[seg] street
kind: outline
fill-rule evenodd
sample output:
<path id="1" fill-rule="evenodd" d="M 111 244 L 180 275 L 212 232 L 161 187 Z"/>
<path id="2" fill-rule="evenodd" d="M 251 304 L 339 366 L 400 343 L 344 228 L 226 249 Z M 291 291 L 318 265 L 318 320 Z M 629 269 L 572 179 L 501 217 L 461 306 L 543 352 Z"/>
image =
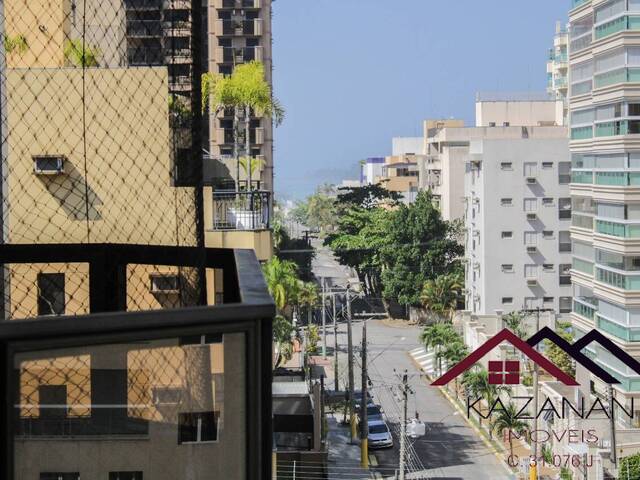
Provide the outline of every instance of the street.
<path id="1" fill-rule="evenodd" d="M 418 337 L 420 329 L 416 327 L 391 327 L 377 319 L 368 321 L 368 359 L 369 377 L 373 385 L 371 389 L 374 401 L 383 407 L 395 438 L 393 449 L 371 451 L 378 457 L 380 474 L 390 477 L 397 468 L 399 456 L 399 439 L 397 434 L 400 425 L 402 402 L 399 394 L 400 374 L 406 369 L 410 379 L 410 385 L 415 394 L 409 397 L 408 408 L 408 419 L 414 418 L 416 414 L 428 425 L 425 437 L 409 441 L 407 471 L 421 474 L 419 478 L 434 478 L 486 480 L 507 479 L 512 478 L 494 455 L 435 387 L 430 387 L 425 379 L 420 378 L 419 372 L 407 352 L 419 346 Z M 361 389 L 360 351 L 361 347 L 362 320 L 353 320 L 353 341 L 356 360 L 354 366 L 355 389 Z M 345 388 L 343 381 L 347 379 L 347 341 L 346 323 L 339 326 L 338 336 L 341 388 Z M 333 335 L 328 333 L 328 344 L 333 345 Z M 407 478 L 417 478 L 412 474 Z"/>

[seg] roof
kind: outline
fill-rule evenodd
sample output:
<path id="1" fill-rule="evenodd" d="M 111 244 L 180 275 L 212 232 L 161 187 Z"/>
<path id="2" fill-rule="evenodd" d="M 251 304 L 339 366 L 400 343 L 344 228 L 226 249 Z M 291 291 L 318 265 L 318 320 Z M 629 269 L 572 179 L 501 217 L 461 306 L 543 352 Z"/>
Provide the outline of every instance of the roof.
<path id="1" fill-rule="evenodd" d="M 272 385 L 272 397 L 281 396 L 303 396 L 309 394 L 309 390 L 306 382 L 302 381 L 296 382 L 274 382 Z"/>

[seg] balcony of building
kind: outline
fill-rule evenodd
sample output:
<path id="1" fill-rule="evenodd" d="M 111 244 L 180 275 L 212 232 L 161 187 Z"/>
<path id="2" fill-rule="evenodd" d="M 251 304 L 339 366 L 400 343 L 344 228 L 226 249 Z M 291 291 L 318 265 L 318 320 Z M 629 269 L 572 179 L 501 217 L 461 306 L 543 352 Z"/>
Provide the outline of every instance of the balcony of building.
<path id="1" fill-rule="evenodd" d="M 261 8 L 262 4 L 261 0 L 213 0 L 213 4 L 214 8 L 219 9 L 257 9 Z"/>
<path id="2" fill-rule="evenodd" d="M 255 190 L 238 191 L 234 190 L 215 190 L 211 187 L 205 187 L 205 202 L 204 206 L 205 218 L 205 241 L 208 248 L 222 248 L 226 245 L 234 245 L 238 248 L 254 249 L 259 259 L 264 260 L 270 258 L 273 252 L 271 229 L 271 192 Z"/>
<path id="3" fill-rule="evenodd" d="M 126 10 L 142 11 L 143 10 L 158 10 L 163 8 L 163 0 L 124 0 L 124 6 Z"/>
<path id="4" fill-rule="evenodd" d="M 137 472 L 135 478 L 187 478 L 192 471 L 215 472 L 223 478 L 271 479 L 272 438 L 271 387 L 272 371 L 271 320 L 275 311 L 253 251 L 134 245 L 92 244 L 36 245 L 2 245 L 0 252 L 3 268 L 14 273 L 2 289 L 4 302 L 22 308 L 2 310 L 27 313 L 0 323 L 0 346 L 5 370 L 0 383 L 6 399 L 2 413 L 5 436 L 0 454 L 5 478 L 43 478 L 42 472 L 77 472 L 62 478 L 113 478 L 114 472 Z M 77 301 L 88 305 L 89 315 L 56 314 L 32 318 L 32 303 L 43 303 L 43 309 L 57 307 L 57 298 L 48 303 L 30 297 L 47 293 L 30 287 L 42 265 L 65 265 L 69 272 L 82 263 L 85 289 L 71 290 L 67 277 L 67 295 L 60 296 L 70 314 Z M 146 297 L 175 302 L 161 309 L 145 302 Z M 158 265 L 170 266 L 175 273 L 155 274 Z M 201 278 L 207 287 L 198 292 Z M 220 304 L 207 306 L 217 299 Z"/>
<path id="5" fill-rule="evenodd" d="M 221 64 L 240 64 L 252 61 L 263 61 L 263 47 L 259 46 L 253 47 L 216 47 L 215 54 L 215 62 Z"/>
<path id="6" fill-rule="evenodd" d="M 191 37 L 192 33 L 192 23 L 187 20 L 174 20 L 170 21 L 166 21 L 162 22 L 162 28 L 163 32 L 166 37 Z"/>
<path id="7" fill-rule="evenodd" d="M 161 37 L 163 32 L 161 22 L 158 20 L 139 20 L 127 20 L 126 25 L 126 35 L 130 38 L 148 38 Z"/>
<path id="8" fill-rule="evenodd" d="M 226 19 L 217 19 L 215 32 L 216 31 L 218 35 L 223 37 L 228 36 L 261 36 L 263 32 L 262 27 L 262 19 L 242 19 L 238 20 Z"/>

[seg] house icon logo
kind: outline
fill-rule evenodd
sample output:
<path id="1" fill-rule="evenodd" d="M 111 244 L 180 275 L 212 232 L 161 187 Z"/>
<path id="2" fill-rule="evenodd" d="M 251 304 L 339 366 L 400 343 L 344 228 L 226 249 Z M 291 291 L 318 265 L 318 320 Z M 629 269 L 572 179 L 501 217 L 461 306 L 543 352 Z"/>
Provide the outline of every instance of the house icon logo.
<path id="1" fill-rule="evenodd" d="M 592 343 L 597 343 L 640 376 L 640 363 L 624 351 L 611 340 L 596 330 L 593 330 L 572 345 L 549 328 L 545 327 L 526 341 L 521 339 L 508 329 L 504 329 L 486 342 L 439 378 L 432 383 L 433 386 L 443 386 L 464 373 L 493 349 L 505 341 L 509 343 L 553 377 L 568 386 L 579 386 L 578 382 L 571 376 L 559 368 L 534 348 L 545 339 L 556 345 L 586 369 L 605 383 L 612 385 L 620 382 L 581 351 Z M 489 361 L 488 369 L 489 383 L 495 385 L 515 385 L 520 383 L 520 361 Z"/>

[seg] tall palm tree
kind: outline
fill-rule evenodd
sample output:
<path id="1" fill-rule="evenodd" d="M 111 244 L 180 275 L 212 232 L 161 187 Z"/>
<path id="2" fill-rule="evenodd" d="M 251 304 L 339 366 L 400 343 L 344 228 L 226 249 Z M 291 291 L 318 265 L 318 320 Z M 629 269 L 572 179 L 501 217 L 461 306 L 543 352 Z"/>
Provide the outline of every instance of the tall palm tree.
<path id="1" fill-rule="evenodd" d="M 299 282 L 297 278 L 297 268 L 295 263 L 290 261 L 283 261 L 276 257 L 272 257 L 263 267 L 263 272 L 267 285 L 269 291 L 273 298 L 279 312 L 283 312 L 287 307 L 295 303 L 298 294 Z"/>
<path id="2" fill-rule="evenodd" d="M 307 311 L 307 328 L 312 324 L 312 315 L 313 307 L 317 304 L 319 296 L 318 293 L 318 288 L 316 284 L 311 282 L 304 282 L 300 281 L 299 284 L 297 298 L 297 304 L 301 307 L 306 307 Z"/>
<path id="3" fill-rule="evenodd" d="M 456 310 L 459 301 L 463 295 L 464 281 L 461 275 L 457 274 L 450 274 L 446 275 L 442 275 L 432 280 L 427 280 L 424 285 L 421 294 L 421 300 L 426 309 L 441 319 L 451 320 Z"/>
<path id="4" fill-rule="evenodd" d="M 512 431 L 521 434 L 529 427 L 527 423 L 518 417 L 519 410 L 513 403 L 509 403 L 504 409 L 499 411 L 500 412 L 497 418 L 492 422 L 492 430 L 500 433 L 506 430 Z M 510 455 L 513 457 L 513 436 L 509 434 Z"/>
<path id="5" fill-rule="evenodd" d="M 465 387 L 469 395 L 476 398 L 484 398 L 489 408 L 503 392 L 510 393 L 509 387 L 504 386 L 489 384 L 488 372 L 483 368 L 474 367 L 463 374 L 462 383 Z M 490 436 L 492 436 L 492 429 L 489 430 Z M 482 418 L 480 418 L 480 423 L 482 423 Z"/>
<path id="6" fill-rule="evenodd" d="M 424 344 L 427 349 L 434 349 L 436 353 L 436 357 L 438 375 L 442 375 L 442 357 L 440 353 L 443 347 L 448 344 L 454 342 L 460 338 L 451 324 L 443 323 L 438 323 L 425 327 L 420 336 L 420 341 Z"/>
<path id="7" fill-rule="evenodd" d="M 442 357 L 447 361 L 447 365 L 450 366 L 456 364 L 461 361 L 469 354 L 469 350 L 467 346 L 461 341 L 455 341 L 446 345 L 444 349 L 441 353 Z M 456 398 L 460 397 L 459 396 L 458 385 L 458 381 L 457 376 L 454 380 L 455 384 L 455 390 Z"/>
<path id="8" fill-rule="evenodd" d="M 251 157 L 250 138 L 250 123 L 252 110 L 256 115 L 274 119 L 276 125 L 280 124 L 284 117 L 284 110 L 278 100 L 273 97 L 271 87 L 265 78 L 264 66 L 261 62 L 253 61 L 248 63 L 236 66 L 231 76 L 215 75 L 211 73 L 204 74 L 202 80 L 202 103 L 203 109 L 209 107 L 216 115 L 226 108 L 233 108 L 234 114 L 233 125 L 234 147 L 233 152 L 236 165 L 236 190 L 239 190 L 240 170 L 240 140 L 241 136 L 240 115 L 244 113 L 244 150 L 247 157 Z M 251 179 L 252 171 L 251 167 L 248 171 L 248 185 L 251 189 Z"/>

